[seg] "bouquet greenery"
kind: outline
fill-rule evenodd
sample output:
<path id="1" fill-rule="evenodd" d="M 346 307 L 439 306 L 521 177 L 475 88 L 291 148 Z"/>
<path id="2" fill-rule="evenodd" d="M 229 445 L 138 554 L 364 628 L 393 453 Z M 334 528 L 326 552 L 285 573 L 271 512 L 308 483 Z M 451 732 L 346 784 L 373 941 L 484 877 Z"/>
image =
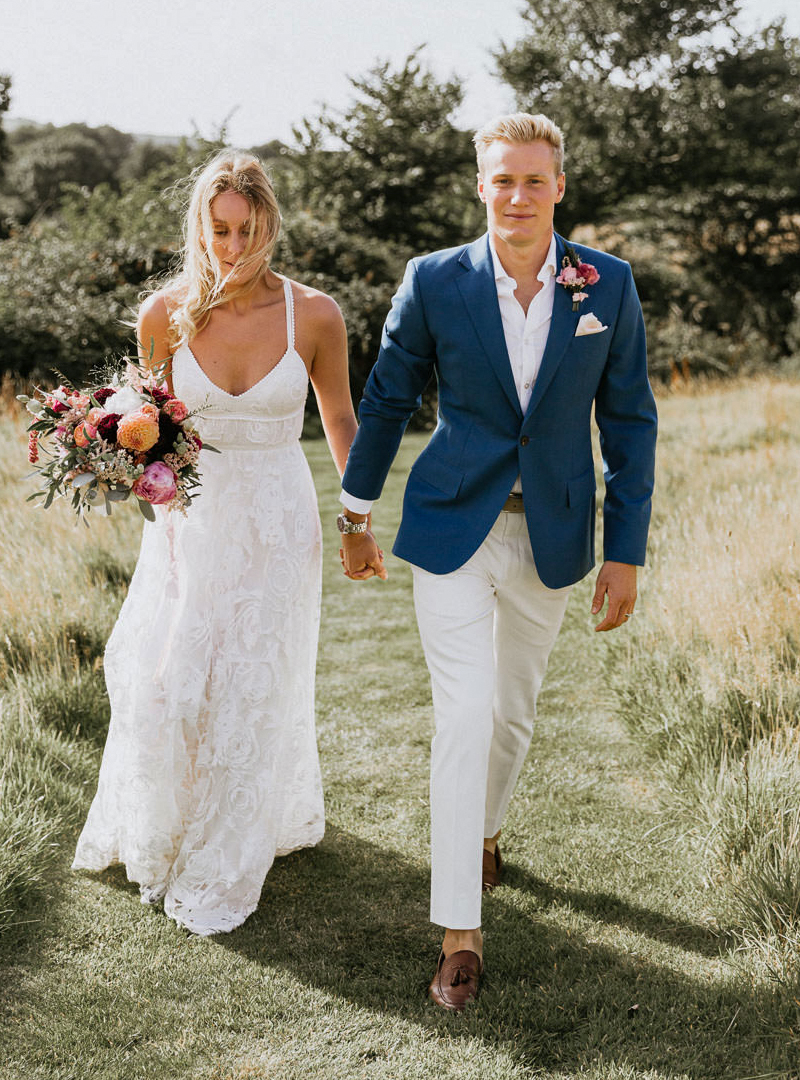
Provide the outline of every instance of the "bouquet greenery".
<path id="1" fill-rule="evenodd" d="M 36 390 L 36 397 L 18 396 L 34 418 L 29 428 L 28 458 L 43 486 L 27 500 L 40 499 L 46 510 L 56 497 L 69 497 L 79 518 L 94 508 L 110 514 L 113 503 L 127 500 L 133 493 L 146 520 L 155 521 L 154 504 L 185 513 L 200 484 L 197 463 L 201 449 L 215 450 L 202 442 L 191 422 L 192 415 L 185 404 L 169 392 L 164 381 L 165 364 L 153 369 L 128 359 L 123 372 L 85 390 L 63 385 L 52 391 Z"/>

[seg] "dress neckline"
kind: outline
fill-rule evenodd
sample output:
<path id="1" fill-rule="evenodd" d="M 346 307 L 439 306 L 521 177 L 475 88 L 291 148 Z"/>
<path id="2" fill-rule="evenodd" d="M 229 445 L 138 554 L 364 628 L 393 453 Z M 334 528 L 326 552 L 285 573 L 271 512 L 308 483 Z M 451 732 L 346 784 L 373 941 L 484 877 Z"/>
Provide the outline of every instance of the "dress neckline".
<path id="1" fill-rule="evenodd" d="M 287 341 L 287 348 L 281 356 L 265 374 L 245 390 L 237 394 L 232 394 L 214 382 L 201 365 L 186 340 L 182 343 L 200 373 L 210 386 L 232 400 L 238 400 L 244 397 L 263 384 L 276 370 L 290 354 L 294 353 L 303 365 L 305 370 L 305 363 L 297 352 L 295 345 L 295 325 L 293 293 L 289 279 L 283 278 L 286 315 Z"/>

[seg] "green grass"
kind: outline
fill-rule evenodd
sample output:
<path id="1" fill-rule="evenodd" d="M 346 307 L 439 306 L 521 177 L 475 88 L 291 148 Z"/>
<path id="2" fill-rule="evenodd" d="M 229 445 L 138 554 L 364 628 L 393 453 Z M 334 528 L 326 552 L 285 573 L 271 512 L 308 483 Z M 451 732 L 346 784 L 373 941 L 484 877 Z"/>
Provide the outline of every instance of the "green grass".
<path id="1" fill-rule="evenodd" d="M 427 783 L 431 714 L 429 686 L 415 627 L 407 566 L 391 558 L 389 582 L 351 583 L 340 574 L 334 518 L 338 486 L 323 443 L 306 445 L 318 486 L 326 543 L 322 636 L 318 670 L 318 730 L 329 818 L 321 845 L 278 860 L 268 876 L 259 909 L 237 932 L 214 939 L 195 939 L 140 902 L 120 867 L 97 875 L 68 871 L 74 843 L 94 788 L 104 719 L 98 651 L 120 602 L 135 554 L 134 518 L 91 522 L 91 532 L 59 531 L 50 549 L 40 516 L 33 525 L 62 596 L 27 606 L 11 586 L 5 673 L 0 761 L 5 761 L 0 830 L 20 837 L 16 884 L 0 896 L 9 923 L 0 942 L 0 1077 L 4 1080 L 248 1080 L 457 1078 L 461 1080 L 568 1080 L 736 1080 L 798 1077 L 798 1005 L 790 988 L 769 976 L 769 927 L 745 940 L 724 917 L 727 883 L 716 881 L 694 833 L 690 799 L 675 802 L 675 775 L 666 773 L 648 741 L 632 738 L 621 716 L 620 695 L 639 658 L 591 631 L 589 580 L 576 587 L 543 692 L 534 742 L 504 830 L 505 882 L 484 904 L 487 974 L 481 1000 L 465 1016 L 442 1015 L 424 1000 L 438 949 L 437 930 L 428 923 Z M 388 549 L 397 521 L 404 475 L 422 440 L 408 436 L 375 519 L 379 538 Z M 689 398 L 673 429 L 708 410 Z M 657 605 L 646 577 L 640 610 Z M 676 473 L 691 479 L 691 462 L 675 459 Z"/>

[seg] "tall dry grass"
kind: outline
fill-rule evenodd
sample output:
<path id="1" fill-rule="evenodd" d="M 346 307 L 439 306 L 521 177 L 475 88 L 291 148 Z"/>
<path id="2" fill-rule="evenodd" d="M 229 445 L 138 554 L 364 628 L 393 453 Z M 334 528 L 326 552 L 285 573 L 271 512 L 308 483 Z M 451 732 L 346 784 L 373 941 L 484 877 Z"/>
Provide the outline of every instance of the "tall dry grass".
<path id="1" fill-rule="evenodd" d="M 609 660 L 620 709 L 631 731 L 656 755 L 669 778 L 675 808 L 690 815 L 707 863 L 708 884 L 717 888 L 720 908 L 751 944 L 757 941 L 767 966 L 777 978 L 797 984 L 800 950 L 800 552 L 800 384 L 764 378 L 741 384 L 673 394 L 660 402 L 661 432 L 650 562 L 632 634 L 610 643 Z"/>
<path id="2" fill-rule="evenodd" d="M 85 803 L 84 785 L 91 783 L 96 766 L 96 745 L 102 740 L 109 717 L 101 667 L 102 651 L 134 563 L 140 528 L 125 506 L 98 530 L 80 526 L 66 504 L 41 513 L 24 500 L 35 488 L 26 459 L 26 416 L 6 393 L 0 425 L 0 930 L 41 917 L 43 892 L 52 865 L 57 861 L 63 832 L 73 827 Z"/>

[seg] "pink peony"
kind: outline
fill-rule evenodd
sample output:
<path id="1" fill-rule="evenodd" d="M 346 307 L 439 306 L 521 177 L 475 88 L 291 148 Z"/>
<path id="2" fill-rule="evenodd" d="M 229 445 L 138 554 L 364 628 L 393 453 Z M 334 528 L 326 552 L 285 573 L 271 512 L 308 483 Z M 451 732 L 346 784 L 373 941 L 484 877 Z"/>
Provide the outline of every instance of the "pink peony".
<path id="1" fill-rule="evenodd" d="M 145 468 L 142 474 L 134 484 L 132 490 L 137 497 L 149 503 L 158 505 L 170 502 L 176 494 L 177 486 L 175 474 L 169 467 L 160 462 L 154 462 Z"/>
<path id="2" fill-rule="evenodd" d="M 176 423 L 180 423 L 188 417 L 188 410 L 185 404 L 177 398 L 172 398 L 163 403 L 162 407 L 163 411 Z"/>
<path id="3" fill-rule="evenodd" d="M 593 265 L 584 263 L 580 263 L 578 267 L 578 273 L 584 280 L 584 285 L 594 285 L 599 279 L 599 273 Z"/>
<path id="4" fill-rule="evenodd" d="M 74 428 L 73 437 L 76 445 L 82 448 L 86 448 L 92 439 L 96 438 L 98 430 L 87 422 L 83 421 Z"/>
<path id="5" fill-rule="evenodd" d="M 66 403 L 67 390 L 64 386 L 60 386 L 51 394 L 45 394 L 45 405 L 58 413 L 69 411 L 70 405 Z"/>
<path id="6" fill-rule="evenodd" d="M 122 447 L 139 452 L 143 452 L 153 447 L 158 440 L 159 435 L 158 416 L 158 410 L 156 406 L 151 404 L 144 404 L 140 408 L 126 414 L 119 422 L 117 430 L 117 440 Z"/>

